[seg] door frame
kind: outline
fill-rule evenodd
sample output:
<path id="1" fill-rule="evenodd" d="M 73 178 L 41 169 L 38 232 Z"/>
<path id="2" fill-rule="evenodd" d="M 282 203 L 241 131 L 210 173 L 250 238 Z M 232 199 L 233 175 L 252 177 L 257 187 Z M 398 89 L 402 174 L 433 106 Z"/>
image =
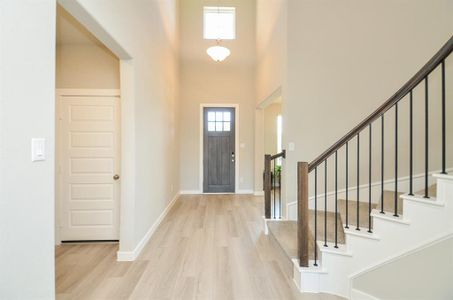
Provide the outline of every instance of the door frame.
<path id="1" fill-rule="evenodd" d="M 59 163 L 61 156 L 61 143 L 59 139 L 61 132 L 61 127 L 59 119 L 60 108 L 60 97 L 65 96 L 73 97 L 76 96 L 86 96 L 109 97 L 118 97 L 120 102 L 120 118 L 119 123 L 120 149 L 119 151 L 120 167 L 122 167 L 121 153 L 122 153 L 122 138 L 121 130 L 122 124 L 121 93 L 119 89 L 56 89 L 55 108 L 55 187 L 55 245 L 61 245 L 61 237 L 60 232 L 61 224 L 60 219 L 63 213 L 61 200 L 62 186 L 62 178 L 61 167 Z M 119 212 L 118 217 L 121 218 L 121 180 L 117 183 L 119 184 L 118 203 L 118 208 Z M 118 231 L 120 234 L 121 222 L 119 218 L 118 223 Z M 120 240 L 121 236 L 119 236 Z"/>
<path id="2" fill-rule="evenodd" d="M 212 194 L 203 192 L 204 170 L 204 108 L 214 108 L 219 107 L 234 108 L 235 112 L 235 169 L 235 192 L 233 193 L 238 193 L 239 187 L 239 168 L 240 164 L 239 141 L 239 104 L 219 103 L 200 103 L 200 115 L 199 137 L 200 142 L 199 149 L 199 194 Z M 221 193 L 214 193 L 217 194 L 223 194 Z M 232 194 L 230 193 L 223 193 L 226 194 Z"/>

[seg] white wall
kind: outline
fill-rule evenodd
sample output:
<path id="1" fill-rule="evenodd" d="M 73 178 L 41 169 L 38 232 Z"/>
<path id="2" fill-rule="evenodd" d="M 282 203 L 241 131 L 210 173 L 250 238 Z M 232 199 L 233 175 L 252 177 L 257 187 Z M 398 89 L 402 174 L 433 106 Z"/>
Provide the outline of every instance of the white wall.
<path id="1" fill-rule="evenodd" d="M 447 41 L 453 31 L 453 20 L 450 13 L 453 9 L 453 2 L 445 0 L 427 1 L 364 1 L 350 0 L 341 2 L 327 0 L 323 1 L 304 0 L 288 2 L 288 45 L 287 58 L 288 62 L 287 79 L 284 84 L 283 95 L 284 142 L 295 142 L 296 151 L 288 153 L 286 173 L 286 201 L 296 201 L 296 161 L 310 161 L 346 133 L 393 94 Z M 401 172 L 407 172 L 407 156 L 402 156 Z M 416 145 L 417 153 L 422 153 L 421 140 Z M 367 134 L 362 137 L 364 151 L 367 145 Z M 417 90 L 417 97 L 421 99 L 423 90 Z M 433 138 L 438 142 L 439 134 L 438 130 Z M 394 166 L 389 163 L 387 170 L 391 170 Z M 423 162 L 417 161 L 418 167 L 422 167 Z M 433 159 L 440 154 L 432 152 Z M 367 163 L 365 154 L 361 162 Z M 419 130 L 415 136 L 421 137 Z M 400 122 L 407 123 L 403 117 Z M 407 112 L 406 106 L 401 113 Z M 367 174 L 365 168 L 361 174 Z M 408 135 L 401 132 L 401 137 Z M 389 151 L 392 144 L 388 143 Z"/>
<path id="2" fill-rule="evenodd" d="M 0 2 L 0 299 L 54 299 L 54 135 L 55 77 L 55 1 L 50 0 L 34 1 L 23 1 L 8 0 Z M 31 163 L 31 141 L 32 137 L 41 137 L 46 139 L 47 161 Z"/>
<path id="3" fill-rule="evenodd" d="M 199 192 L 200 188 L 199 176 L 200 172 L 200 103 L 219 103 L 238 104 L 240 113 L 239 118 L 239 140 L 245 147 L 239 149 L 239 191 L 252 191 L 254 184 L 254 113 L 255 91 L 254 87 L 255 75 L 255 0 L 242 1 L 236 0 L 222 1 L 220 5 L 236 7 L 237 39 L 230 41 L 223 41 L 224 45 L 230 49 L 232 53 L 224 62 L 216 63 L 206 54 L 206 48 L 215 45 L 215 41 L 203 39 L 203 6 L 217 5 L 217 1 L 197 0 L 183 0 L 181 4 L 181 98 L 181 171 L 180 175 L 181 185 L 181 190 L 186 191 Z"/>
<path id="4" fill-rule="evenodd" d="M 451 284 L 451 274 L 453 270 L 453 238 L 451 234 L 442 239 L 411 251 L 400 256 L 392 259 L 352 279 L 352 288 L 372 296 L 379 299 L 452 299 L 453 295 L 453 288 Z"/>
<path id="5" fill-rule="evenodd" d="M 134 255 L 134 251 L 169 203 L 176 194 L 179 186 L 179 142 L 178 64 L 178 1 L 117 1 L 61 0 L 61 4 L 70 13 L 76 16 L 79 21 L 120 58 L 122 111 L 122 193 L 121 205 L 120 252 L 128 256 Z"/>

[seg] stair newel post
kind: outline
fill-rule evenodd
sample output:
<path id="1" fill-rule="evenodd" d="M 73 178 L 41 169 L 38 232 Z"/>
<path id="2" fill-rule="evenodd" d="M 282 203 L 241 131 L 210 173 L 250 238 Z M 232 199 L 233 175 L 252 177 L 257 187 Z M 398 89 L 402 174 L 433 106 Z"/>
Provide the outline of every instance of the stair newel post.
<path id="1" fill-rule="evenodd" d="M 264 170 L 264 183 L 263 181 L 264 194 L 265 218 L 270 220 L 271 216 L 271 164 L 271 155 L 265 155 Z"/>
<path id="2" fill-rule="evenodd" d="M 299 265 L 302 267 L 309 267 L 309 228 L 308 193 L 308 163 L 304 162 L 298 162 L 298 174 L 297 178 L 298 182 L 298 222 L 297 226 L 298 230 L 298 249 Z"/>

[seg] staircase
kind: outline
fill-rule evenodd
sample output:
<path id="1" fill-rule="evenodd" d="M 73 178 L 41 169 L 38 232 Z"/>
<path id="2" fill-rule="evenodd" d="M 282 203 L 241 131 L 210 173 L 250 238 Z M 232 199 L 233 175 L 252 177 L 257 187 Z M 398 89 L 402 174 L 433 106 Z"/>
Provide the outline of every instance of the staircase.
<path id="1" fill-rule="evenodd" d="M 384 264 L 390 259 L 453 233 L 453 176 L 447 174 L 446 91 L 446 62 L 453 49 L 453 36 L 425 66 L 385 103 L 331 147 L 310 163 L 302 162 L 298 164 L 298 183 L 297 220 L 276 220 L 266 215 L 265 231 L 273 242 L 287 273 L 291 275 L 301 292 L 324 292 L 352 299 L 378 299 L 360 290 L 354 282 L 370 270 Z M 442 125 L 437 135 L 441 137 L 440 149 L 430 149 L 429 112 L 429 79 L 435 71 L 440 73 L 441 115 L 439 119 Z M 410 160 L 407 184 L 401 182 L 398 160 L 400 156 L 398 146 L 398 105 L 406 101 L 409 108 L 410 125 L 408 135 L 409 143 L 405 159 Z M 394 154 L 390 162 L 389 155 L 384 149 L 385 133 L 384 121 L 389 122 L 387 114 L 391 109 L 394 113 L 391 120 L 394 125 Z M 424 119 L 413 119 L 413 93 L 416 88 L 424 90 Z M 420 179 L 415 180 L 413 159 L 414 147 L 424 150 L 423 173 Z M 414 145 L 414 122 L 424 123 L 424 145 Z M 440 172 L 430 169 L 429 150 L 439 150 Z M 380 144 L 372 143 L 372 128 L 377 126 L 381 129 Z M 383 171 L 391 167 L 394 175 L 390 190 Z M 338 174 L 338 161 L 345 157 L 346 174 Z M 369 155 L 360 155 L 359 142 L 368 144 Z M 371 152 L 380 152 L 380 162 L 374 162 Z M 362 186 L 364 173 L 368 176 L 364 195 Z M 376 174 L 380 174 L 380 183 L 372 182 Z M 352 145 L 357 145 L 357 152 L 351 156 Z M 356 160 L 354 168 L 349 167 L 352 160 Z M 268 204 L 266 200 L 264 210 L 269 211 Z M 363 141 L 359 141 L 364 134 L 368 138 Z M 339 181 L 344 185 L 341 192 Z M 369 162 L 364 168 L 363 161 Z M 341 159 L 337 153 L 342 153 Z"/>

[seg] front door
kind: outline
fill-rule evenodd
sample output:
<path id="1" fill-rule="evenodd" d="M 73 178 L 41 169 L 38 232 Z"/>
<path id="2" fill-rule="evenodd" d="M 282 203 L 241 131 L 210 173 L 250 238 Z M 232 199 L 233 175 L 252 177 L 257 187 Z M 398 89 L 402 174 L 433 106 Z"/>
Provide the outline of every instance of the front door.
<path id="1" fill-rule="evenodd" d="M 203 177 L 203 192 L 208 193 L 231 193 L 235 192 L 235 163 L 236 159 L 235 146 L 235 108 L 229 108 L 213 107 L 211 108 L 204 108 L 204 132 Z"/>
<path id="2" fill-rule="evenodd" d="M 60 96 L 58 100 L 59 112 L 59 125 L 58 132 L 60 181 L 59 202 L 61 206 L 60 229 L 61 241 L 94 240 L 119 240 L 119 164 L 120 134 L 119 130 L 120 102 L 119 97 L 107 96 Z"/>

